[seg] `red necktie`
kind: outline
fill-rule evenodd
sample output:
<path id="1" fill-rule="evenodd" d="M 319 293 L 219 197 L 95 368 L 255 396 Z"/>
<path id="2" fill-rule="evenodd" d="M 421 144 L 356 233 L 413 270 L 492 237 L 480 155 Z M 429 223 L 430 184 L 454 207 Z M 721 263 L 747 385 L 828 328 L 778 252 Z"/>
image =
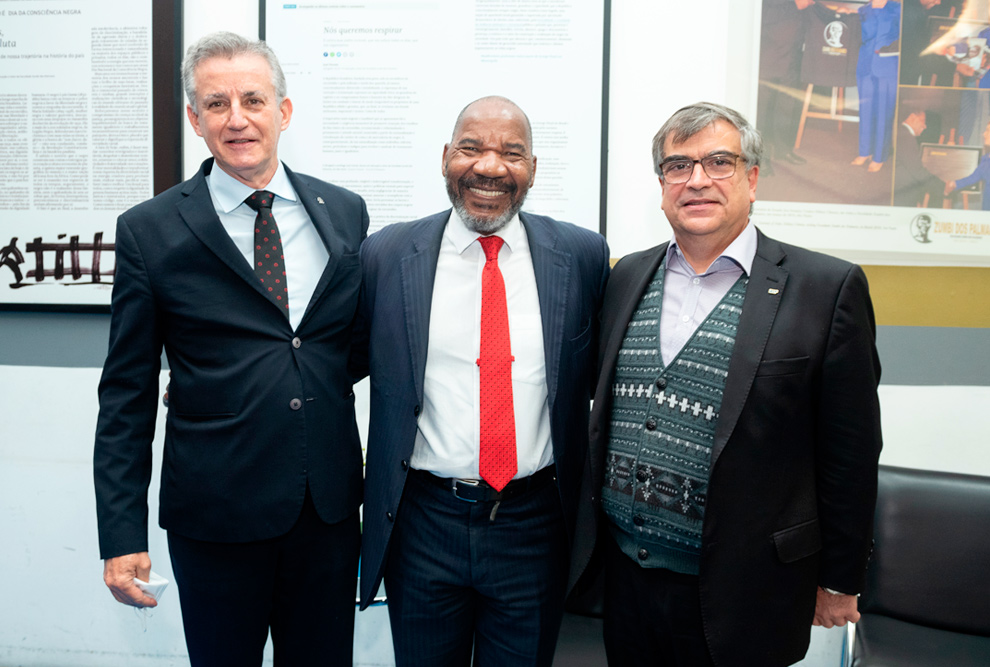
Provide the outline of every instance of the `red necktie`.
<path id="1" fill-rule="evenodd" d="M 482 297 L 479 358 L 477 362 L 480 368 L 480 476 L 497 491 L 501 491 L 517 472 L 516 442 L 511 374 L 512 358 L 504 281 L 497 262 L 503 239 L 496 236 L 478 238 L 487 258 L 482 274 Z"/>
<path id="2" fill-rule="evenodd" d="M 272 213 L 274 195 L 267 191 L 257 191 L 246 199 L 245 203 L 257 212 L 255 223 L 255 254 L 254 271 L 262 283 L 268 296 L 288 318 L 289 312 L 289 301 L 282 243 L 279 231 Z"/>

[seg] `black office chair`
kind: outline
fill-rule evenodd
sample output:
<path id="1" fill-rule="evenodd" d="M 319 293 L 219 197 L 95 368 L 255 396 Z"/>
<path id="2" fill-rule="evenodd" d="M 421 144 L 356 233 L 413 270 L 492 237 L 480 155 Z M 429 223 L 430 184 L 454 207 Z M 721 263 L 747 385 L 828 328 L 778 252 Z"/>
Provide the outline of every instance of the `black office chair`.
<path id="1" fill-rule="evenodd" d="M 856 628 L 852 667 L 961 667 L 990 665 L 990 477 L 918 470 L 881 466 L 875 522 L 875 546 L 868 572 L 867 588 L 860 601 L 861 619 Z"/>

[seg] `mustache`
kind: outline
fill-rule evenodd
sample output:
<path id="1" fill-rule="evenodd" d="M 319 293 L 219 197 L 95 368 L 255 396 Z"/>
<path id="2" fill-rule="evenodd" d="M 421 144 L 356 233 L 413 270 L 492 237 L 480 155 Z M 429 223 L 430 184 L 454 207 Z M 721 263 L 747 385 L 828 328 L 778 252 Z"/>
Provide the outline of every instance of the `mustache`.
<path id="1" fill-rule="evenodd" d="M 460 187 L 467 188 L 475 187 L 483 189 L 493 189 L 502 190 L 514 194 L 518 188 L 512 181 L 489 178 L 475 175 L 466 175 L 459 180 Z"/>

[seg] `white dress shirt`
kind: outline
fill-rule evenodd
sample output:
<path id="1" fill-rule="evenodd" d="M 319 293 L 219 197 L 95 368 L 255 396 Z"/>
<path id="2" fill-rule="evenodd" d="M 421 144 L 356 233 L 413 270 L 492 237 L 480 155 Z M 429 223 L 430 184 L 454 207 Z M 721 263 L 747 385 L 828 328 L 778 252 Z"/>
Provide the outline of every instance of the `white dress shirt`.
<path id="1" fill-rule="evenodd" d="M 685 259 L 676 243 L 676 239 L 672 239 L 667 250 L 660 322 L 660 342 L 662 361 L 665 366 L 669 365 L 694 333 L 742 274 L 750 275 L 757 246 L 757 230 L 750 222 L 743 230 L 703 273 L 698 274 Z"/>
<path id="2" fill-rule="evenodd" d="M 289 300 L 289 322 L 294 331 L 299 325 L 327 263 L 329 255 L 321 238 L 288 178 L 283 165 L 279 162 L 276 172 L 264 190 L 274 193 L 273 214 L 282 240 Z M 206 178 L 215 209 L 222 225 L 253 271 L 254 263 L 254 224 L 257 213 L 243 201 L 256 190 L 235 179 L 216 166 Z"/>
<path id="3" fill-rule="evenodd" d="M 477 362 L 480 346 L 481 283 L 485 257 L 476 233 L 468 229 L 453 210 L 442 238 L 433 291 L 424 384 L 424 405 L 420 415 L 411 466 L 444 477 L 479 479 L 480 407 L 480 377 Z M 516 215 L 497 235 L 505 240 L 497 259 L 505 284 L 512 356 L 512 382 L 518 469 L 515 478 L 526 477 L 553 462 L 541 314 L 531 254 L 526 231 Z"/>

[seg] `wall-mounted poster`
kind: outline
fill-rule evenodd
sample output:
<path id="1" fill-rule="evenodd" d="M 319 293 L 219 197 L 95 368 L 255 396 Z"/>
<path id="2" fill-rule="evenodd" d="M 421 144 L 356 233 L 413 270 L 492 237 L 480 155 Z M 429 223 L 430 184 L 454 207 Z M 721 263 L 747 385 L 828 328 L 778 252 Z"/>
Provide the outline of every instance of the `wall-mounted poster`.
<path id="1" fill-rule="evenodd" d="M 604 23 L 608 9 L 604 0 L 440 0 L 404 3 L 376 0 L 353 3 L 291 3 L 263 0 L 264 36 L 281 58 L 294 108 L 291 125 L 280 141 L 280 157 L 295 170 L 312 174 L 360 193 L 367 201 L 373 231 L 388 224 L 416 219 L 449 207 L 441 171 L 441 155 L 460 109 L 476 98 L 494 94 L 512 98 L 528 115 L 533 125 L 533 150 L 538 159 L 535 180 L 524 208 L 597 230 L 602 218 L 603 102 Z"/>
<path id="2" fill-rule="evenodd" d="M 987 0 L 903 0 L 763 0 L 760 54 L 757 123 L 767 142 L 768 158 L 760 173 L 760 200 L 754 220 L 770 234 L 779 234 L 798 244 L 908 263 L 985 263 L 990 256 L 990 96 L 990 11 Z"/>
<path id="3" fill-rule="evenodd" d="M 114 232 L 117 215 L 168 184 L 177 182 L 179 149 L 175 125 L 167 116 L 177 116 L 172 86 L 164 85 L 153 93 L 153 52 L 163 52 L 167 67 L 175 68 L 175 4 L 149 0 L 7 0 L 0 5 L 0 209 L 0 308 L 107 308 L 114 276 Z M 163 27 L 156 35 L 153 14 L 164 15 Z M 172 136 L 172 147 L 159 152 L 160 142 Z"/>

